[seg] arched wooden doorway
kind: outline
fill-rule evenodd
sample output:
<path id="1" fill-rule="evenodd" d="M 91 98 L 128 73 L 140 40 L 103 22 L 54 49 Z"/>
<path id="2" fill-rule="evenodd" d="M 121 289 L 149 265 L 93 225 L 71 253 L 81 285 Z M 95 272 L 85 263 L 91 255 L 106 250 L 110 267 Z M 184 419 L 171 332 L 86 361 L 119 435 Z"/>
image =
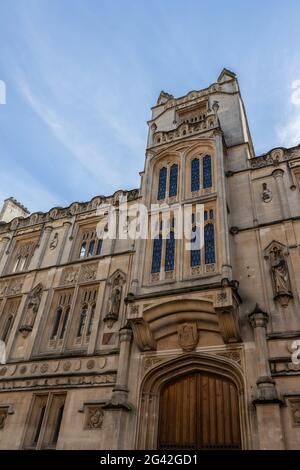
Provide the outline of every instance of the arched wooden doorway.
<path id="1" fill-rule="evenodd" d="M 238 394 L 236 385 L 228 378 L 204 371 L 197 371 L 180 377 L 167 383 L 161 388 L 159 406 L 158 449 L 241 449 L 241 439 Z"/>

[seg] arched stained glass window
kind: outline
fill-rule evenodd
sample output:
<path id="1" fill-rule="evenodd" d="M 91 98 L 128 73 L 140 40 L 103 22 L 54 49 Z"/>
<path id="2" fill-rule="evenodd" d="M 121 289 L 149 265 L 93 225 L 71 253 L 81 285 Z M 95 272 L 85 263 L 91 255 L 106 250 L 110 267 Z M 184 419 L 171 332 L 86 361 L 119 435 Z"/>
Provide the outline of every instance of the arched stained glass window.
<path id="1" fill-rule="evenodd" d="M 210 223 L 209 223 L 205 226 L 204 231 L 205 251 L 205 264 L 215 263 L 215 252 L 214 231 L 214 225 Z"/>
<path id="2" fill-rule="evenodd" d="M 172 197 L 177 195 L 177 191 L 178 175 L 178 166 L 177 164 L 173 164 L 170 169 L 170 173 L 169 192 L 169 196 Z"/>
<path id="3" fill-rule="evenodd" d="M 86 242 L 83 242 L 80 249 L 80 258 L 84 258 L 86 253 Z"/>
<path id="4" fill-rule="evenodd" d="M 165 271 L 170 271 L 174 270 L 174 264 L 175 246 L 175 242 L 174 231 L 170 231 L 170 236 L 167 240 L 166 238 L 166 243 L 165 262 Z"/>
<path id="5" fill-rule="evenodd" d="M 191 267 L 199 266 L 200 264 L 200 249 L 192 249 L 191 252 L 190 263 Z M 196 241 L 196 232 L 197 228 L 195 225 L 192 229 L 192 233 L 191 242 L 192 243 Z"/>
<path id="6" fill-rule="evenodd" d="M 212 171 L 211 160 L 211 156 L 207 155 L 206 154 L 203 158 L 203 188 L 210 188 L 212 185 Z"/>
<path id="7" fill-rule="evenodd" d="M 198 158 L 196 158 L 191 161 L 191 192 L 196 191 L 200 189 L 200 163 Z"/>
<path id="8" fill-rule="evenodd" d="M 95 241 L 93 238 L 90 242 L 89 246 L 88 255 L 89 256 L 93 256 L 94 253 Z"/>
<path id="9" fill-rule="evenodd" d="M 155 273 L 160 272 L 161 266 L 162 246 L 162 237 L 160 234 L 159 237 L 154 239 L 153 246 L 152 265 L 151 273 Z"/>
<path id="10" fill-rule="evenodd" d="M 167 169 L 168 168 L 164 167 L 160 169 L 159 175 L 159 179 L 158 192 L 157 199 L 160 200 L 165 198 L 166 190 L 167 171 Z"/>

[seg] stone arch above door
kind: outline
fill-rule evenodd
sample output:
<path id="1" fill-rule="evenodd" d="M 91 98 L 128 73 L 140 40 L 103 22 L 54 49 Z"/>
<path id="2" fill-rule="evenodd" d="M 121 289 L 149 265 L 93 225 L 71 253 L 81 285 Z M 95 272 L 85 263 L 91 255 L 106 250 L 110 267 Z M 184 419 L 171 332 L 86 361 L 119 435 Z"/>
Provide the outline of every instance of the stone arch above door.
<path id="1" fill-rule="evenodd" d="M 238 394 L 241 438 L 241 442 L 242 448 L 246 449 L 250 447 L 248 426 L 247 409 L 245 395 L 245 380 L 241 368 L 235 364 L 232 360 L 226 358 L 204 353 L 188 353 L 164 362 L 153 368 L 146 374 L 142 381 L 140 388 L 136 442 L 136 448 L 141 449 L 157 449 L 160 393 L 163 387 L 173 380 L 191 374 L 198 372 L 213 374 L 230 381 L 235 385 Z"/>

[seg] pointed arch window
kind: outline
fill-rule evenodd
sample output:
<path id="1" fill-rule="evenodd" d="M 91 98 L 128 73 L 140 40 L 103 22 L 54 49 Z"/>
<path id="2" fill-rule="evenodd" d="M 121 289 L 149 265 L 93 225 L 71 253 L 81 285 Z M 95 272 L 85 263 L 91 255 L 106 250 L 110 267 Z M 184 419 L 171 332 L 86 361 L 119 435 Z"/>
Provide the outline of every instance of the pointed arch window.
<path id="1" fill-rule="evenodd" d="M 83 258 L 84 258 L 86 254 L 86 243 L 85 241 L 81 244 L 80 251 L 80 256 L 78 257 Z"/>
<path id="2" fill-rule="evenodd" d="M 191 190 L 192 192 L 197 191 L 200 189 L 200 163 L 199 158 L 194 158 L 191 162 Z"/>
<path id="3" fill-rule="evenodd" d="M 152 267 L 151 272 L 154 273 L 159 273 L 161 268 L 162 247 L 162 235 L 160 234 L 159 233 L 158 237 L 153 240 L 153 248 L 152 263 Z"/>
<path id="4" fill-rule="evenodd" d="M 166 189 L 167 173 L 167 169 L 168 168 L 164 167 L 160 169 L 159 176 L 158 192 L 157 199 L 160 200 L 165 198 L 166 194 Z"/>
<path id="5" fill-rule="evenodd" d="M 95 313 L 97 296 L 98 286 L 92 286 L 92 287 L 81 288 L 79 295 L 79 303 L 78 312 L 75 317 L 76 327 L 76 337 L 72 339 L 74 345 L 78 346 L 82 346 L 85 342 L 86 345 L 89 341 L 93 326 Z"/>
<path id="6" fill-rule="evenodd" d="M 205 155 L 203 158 L 203 188 L 210 188 L 212 185 L 212 171 L 211 156 L 209 155 Z"/>
<path id="7" fill-rule="evenodd" d="M 215 239 L 214 231 L 214 227 L 213 223 L 209 222 L 209 223 L 205 225 L 204 230 L 205 251 L 205 264 L 210 264 L 215 263 L 215 242 L 214 237 Z"/>
<path id="8" fill-rule="evenodd" d="M 166 239 L 165 256 L 165 271 L 172 271 L 174 270 L 175 258 L 175 245 L 174 224 L 174 219 L 172 219 L 171 223 L 171 227 L 170 231 L 169 238 Z"/>
<path id="9" fill-rule="evenodd" d="M 76 259 L 79 255 L 80 260 L 89 257 L 97 256 L 101 254 L 102 244 L 102 239 L 97 238 L 96 228 L 91 228 L 89 229 L 80 230 L 80 236 L 79 247 L 80 248 L 76 248 Z M 79 246 L 76 244 L 77 247 Z"/>
<path id="10" fill-rule="evenodd" d="M 51 339 L 55 339 L 56 338 L 60 323 L 62 315 L 62 309 L 63 308 L 59 307 L 56 312 L 55 319 L 53 326 L 52 332 L 51 335 Z"/>
<path id="11" fill-rule="evenodd" d="M 61 293 L 56 293 L 56 307 L 54 313 L 52 327 L 50 336 L 49 347 L 54 348 L 61 346 L 65 337 L 70 315 L 71 303 L 73 292 L 71 291 L 65 291 Z"/>
<path id="12" fill-rule="evenodd" d="M 192 249 L 190 253 L 190 265 L 191 267 L 195 267 L 200 266 L 201 262 L 201 259 L 200 248 L 198 249 Z M 191 243 L 195 243 L 196 241 L 196 236 L 197 236 L 199 241 L 200 231 L 195 222 L 195 215 L 193 212 L 192 217 L 192 230 Z"/>
<path id="13" fill-rule="evenodd" d="M 28 269 L 30 262 L 32 258 L 37 245 L 37 240 L 26 241 L 28 242 L 22 241 L 18 241 L 15 250 L 13 254 L 13 258 L 11 266 L 12 272 L 20 272 Z"/>
<path id="14" fill-rule="evenodd" d="M 173 164 L 170 169 L 170 173 L 169 190 L 169 196 L 172 197 L 176 196 L 177 195 L 178 177 L 178 166 L 177 164 Z"/>
<path id="15" fill-rule="evenodd" d="M 88 256 L 93 256 L 94 254 L 95 245 L 95 241 L 96 240 L 92 239 L 89 244 Z"/>
<path id="16" fill-rule="evenodd" d="M 79 325 L 78 326 L 77 337 L 82 337 L 86 321 L 88 306 L 87 304 L 84 304 L 82 307 L 80 315 Z"/>

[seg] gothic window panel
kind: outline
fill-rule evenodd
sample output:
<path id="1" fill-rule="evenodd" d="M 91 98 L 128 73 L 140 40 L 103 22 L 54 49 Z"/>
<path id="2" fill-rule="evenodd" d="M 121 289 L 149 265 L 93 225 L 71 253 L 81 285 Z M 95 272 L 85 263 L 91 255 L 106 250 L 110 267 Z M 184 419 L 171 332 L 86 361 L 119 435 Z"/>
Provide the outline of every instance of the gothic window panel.
<path id="1" fill-rule="evenodd" d="M 93 324 L 95 311 L 96 305 L 95 303 L 93 304 L 92 304 L 90 317 L 87 333 L 88 337 L 89 336 L 91 335 Z"/>
<path id="2" fill-rule="evenodd" d="M 212 185 L 212 169 L 211 156 L 209 155 L 205 155 L 203 158 L 203 188 L 210 188 Z"/>
<path id="3" fill-rule="evenodd" d="M 18 241 L 15 248 L 13 252 L 13 256 L 12 260 L 10 264 L 12 272 L 19 272 L 27 270 L 37 245 L 37 239 L 33 240 L 27 241 Z"/>
<path id="4" fill-rule="evenodd" d="M 167 169 L 168 168 L 164 167 L 160 169 L 159 175 L 158 192 L 157 199 L 160 200 L 165 198 L 166 192 L 167 173 Z"/>
<path id="5" fill-rule="evenodd" d="M 28 424 L 25 434 L 23 446 L 24 449 L 55 449 L 59 438 L 61 426 L 63 418 L 64 408 L 66 397 L 66 393 L 47 393 L 34 395 L 31 411 Z"/>
<path id="6" fill-rule="evenodd" d="M 56 292 L 53 305 L 54 307 L 54 311 L 52 319 L 51 330 L 49 341 L 49 348 L 57 348 L 61 346 L 65 337 L 68 326 L 70 314 L 71 304 L 73 293 L 73 291 Z"/>
<path id="7" fill-rule="evenodd" d="M 76 249 L 75 257 L 81 259 L 100 255 L 102 244 L 102 240 L 97 238 L 96 227 L 82 229 L 80 229 L 79 232 L 78 240 L 76 244 L 77 248 Z"/>
<path id="8" fill-rule="evenodd" d="M 63 308 L 59 307 L 56 312 L 55 316 L 55 320 L 53 326 L 52 332 L 51 335 L 51 339 L 55 339 L 58 331 L 62 315 L 62 309 Z"/>
<path id="9" fill-rule="evenodd" d="M 77 314 L 75 316 L 75 332 L 71 341 L 70 346 L 81 346 L 87 344 L 89 341 L 93 325 L 97 298 L 98 286 L 93 285 L 86 287 L 80 289 L 77 302 L 78 306 Z"/>
<path id="10" fill-rule="evenodd" d="M 166 240 L 165 263 L 165 271 L 172 271 L 174 270 L 175 256 L 175 238 L 173 229 L 170 233 L 169 239 L 168 237 Z"/>
<path id="11" fill-rule="evenodd" d="M 198 158 L 194 158 L 191 162 L 191 190 L 192 192 L 197 191 L 200 189 L 200 162 Z"/>
<path id="12" fill-rule="evenodd" d="M 154 239 L 153 244 L 152 264 L 152 268 L 151 271 L 152 273 L 156 273 L 160 272 L 161 267 L 162 247 L 162 237 L 160 234 L 159 237 Z"/>
<path id="13" fill-rule="evenodd" d="M 16 316 L 20 302 L 20 298 L 16 299 L 8 299 L 5 304 L 3 312 L 1 316 L 0 323 L 0 339 L 5 342 L 7 342 L 13 326 L 14 320 Z"/>
<path id="14" fill-rule="evenodd" d="M 77 334 L 77 337 L 82 337 L 82 336 L 86 321 L 88 306 L 89 305 L 83 305 L 82 309 L 81 310 L 79 322 Z"/>
<path id="15" fill-rule="evenodd" d="M 60 334 L 60 339 L 63 339 L 65 334 L 68 321 L 70 311 L 70 307 L 68 306 L 65 310 L 65 312 L 64 317 Z"/>
<path id="16" fill-rule="evenodd" d="M 205 264 L 210 264 L 215 263 L 215 248 L 214 225 L 211 223 L 205 224 L 204 231 L 205 253 Z"/>
<path id="17" fill-rule="evenodd" d="M 169 196 L 172 197 L 177 195 L 178 177 L 178 166 L 177 164 L 173 164 L 170 169 L 170 173 L 169 190 Z"/>

